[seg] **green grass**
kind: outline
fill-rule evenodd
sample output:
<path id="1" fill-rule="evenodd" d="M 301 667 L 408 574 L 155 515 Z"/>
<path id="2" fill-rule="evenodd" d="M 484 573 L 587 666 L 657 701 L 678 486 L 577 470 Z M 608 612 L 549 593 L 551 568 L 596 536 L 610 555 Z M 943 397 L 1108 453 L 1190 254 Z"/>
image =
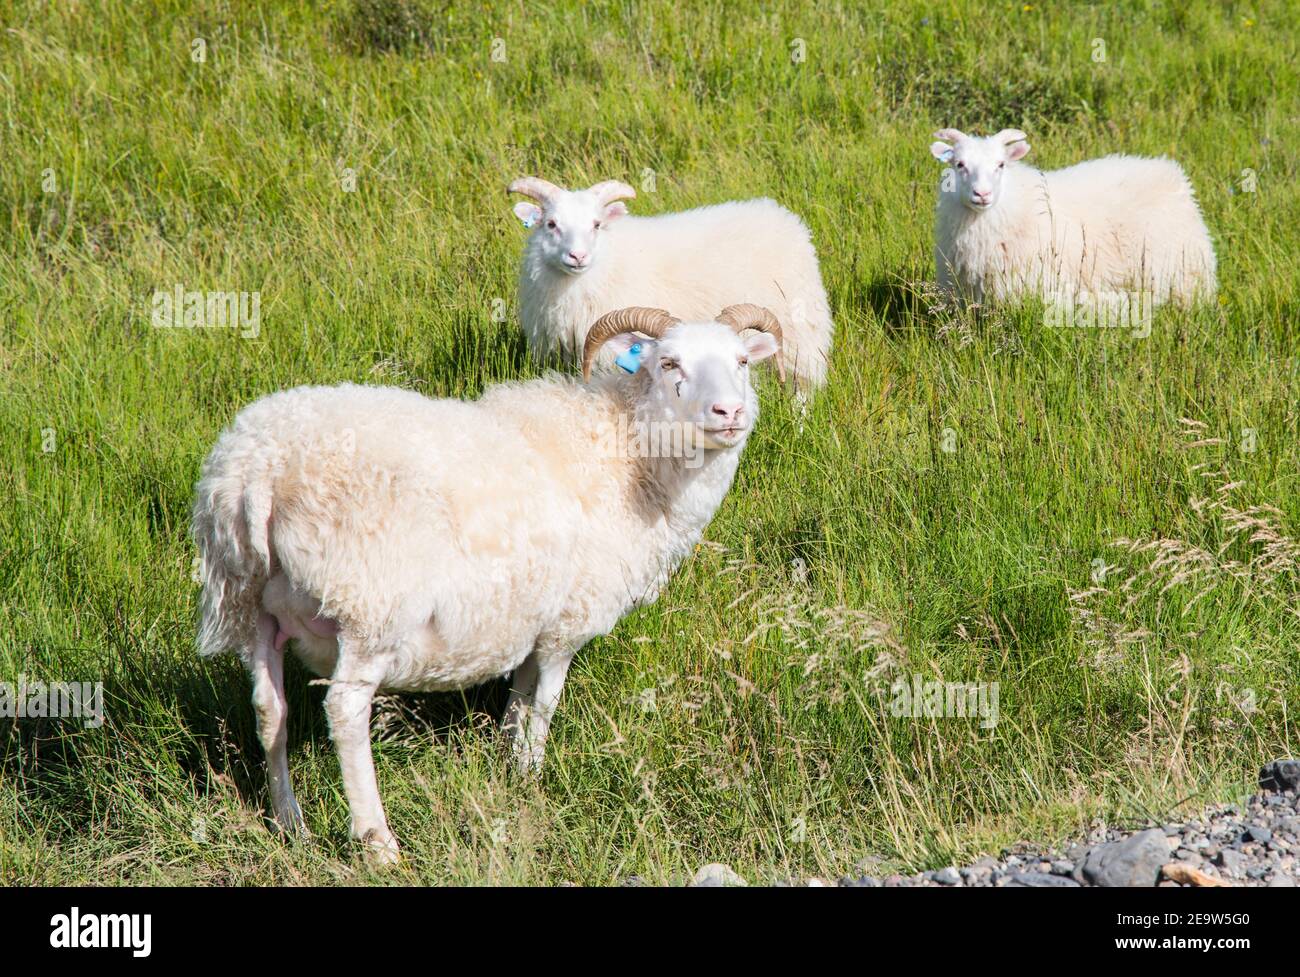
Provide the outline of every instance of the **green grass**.
<path id="1" fill-rule="evenodd" d="M 937 867 L 1020 839 L 1059 840 L 1099 818 L 1136 824 L 1244 793 L 1262 760 L 1300 750 L 1300 364 L 1297 11 L 1295 3 L 889 4 L 884 11 L 785 1 L 759 15 L 749 3 L 530 3 L 109 3 L 0 5 L 0 678 L 103 681 L 107 723 L 0 719 L 0 883 L 611 882 L 631 872 L 660 883 L 719 859 L 753 880 L 843 872 L 867 854 L 898 868 Z M 513 777 L 494 723 L 502 689 L 387 701 L 376 751 L 381 792 L 408 859 L 396 873 L 373 875 L 347 841 L 347 811 L 316 688 L 298 667 L 289 673 L 291 768 L 315 843 L 283 845 L 261 819 L 267 799 L 245 676 L 236 660 L 198 661 L 188 506 L 201 457 L 240 407 L 269 390 L 345 380 L 409 385 L 434 396 L 474 396 L 493 380 L 536 374 L 513 325 L 514 273 L 523 238 L 503 187 L 526 172 L 571 185 L 618 177 L 640 186 L 648 169 L 656 181 L 632 209 L 651 213 L 768 194 L 805 216 L 820 250 L 838 327 L 830 383 L 803 423 L 771 384 L 737 481 L 700 548 L 661 598 L 582 651 L 571 673 L 540 784 Z M 1035 308 L 934 313 L 927 303 L 936 166 L 925 148 L 938 126 L 1029 131 L 1033 162 L 1050 168 L 1114 151 L 1175 155 L 1195 183 L 1220 254 L 1221 297 L 1211 308 L 1159 312 L 1150 335 L 1045 328 Z M 887 683 L 909 674 L 1000 683 L 1000 723 L 894 718 Z M 151 294 L 174 287 L 261 292 L 260 334 L 151 328 Z M 1115 540 L 1165 541 L 1166 556 Z M 1249 505 L 1266 524 L 1240 528 Z"/>

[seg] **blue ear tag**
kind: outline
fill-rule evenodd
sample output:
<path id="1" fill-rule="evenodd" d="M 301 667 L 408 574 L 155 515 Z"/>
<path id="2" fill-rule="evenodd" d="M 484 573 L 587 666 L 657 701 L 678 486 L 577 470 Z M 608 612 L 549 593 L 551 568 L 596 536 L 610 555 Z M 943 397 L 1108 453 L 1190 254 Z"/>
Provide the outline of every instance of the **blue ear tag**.
<path id="1" fill-rule="evenodd" d="M 521 218 L 521 222 L 526 229 L 531 229 L 537 222 L 537 214 L 531 214 L 526 218 Z"/>
<path id="2" fill-rule="evenodd" d="M 616 365 L 629 374 L 635 373 L 639 369 L 642 350 L 642 345 L 639 343 L 635 343 L 626 351 L 618 356 L 615 360 Z"/>

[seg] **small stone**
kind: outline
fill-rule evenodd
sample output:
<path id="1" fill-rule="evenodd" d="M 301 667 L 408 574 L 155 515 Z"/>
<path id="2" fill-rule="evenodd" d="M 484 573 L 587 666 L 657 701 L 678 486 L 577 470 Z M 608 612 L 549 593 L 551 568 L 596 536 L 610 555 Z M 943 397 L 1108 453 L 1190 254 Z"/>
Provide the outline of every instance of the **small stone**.
<path id="1" fill-rule="evenodd" d="M 1051 862 L 1049 867 L 1051 874 L 1062 876 L 1069 876 L 1074 872 L 1075 866 L 1072 861 L 1062 859 Z"/>
<path id="2" fill-rule="evenodd" d="M 954 867 L 950 866 L 933 873 L 932 878 L 938 883 L 949 886 L 960 885 L 962 880 L 959 871 Z"/>
<path id="3" fill-rule="evenodd" d="M 700 869 L 689 884 L 690 887 L 728 887 L 747 886 L 747 882 L 728 866 L 720 863 L 710 863 Z"/>
<path id="4" fill-rule="evenodd" d="M 1292 877 L 1284 873 L 1277 873 L 1267 882 L 1267 887 L 1296 887 L 1297 883 Z"/>
<path id="5" fill-rule="evenodd" d="M 1268 869 L 1262 866 L 1255 866 L 1247 869 L 1246 872 L 1247 877 L 1254 880 L 1263 880 L 1268 874 Z"/>
<path id="6" fill-rule="evenodd" d="M 1270 830 L 1266 828 L 1258 826 L 1252 826 L 1246 829 L 1246 835 L 1254 841 L 1260 844 L 1266 844 L 1271 841 L 1273 836 Z"/>
<path id="7" fill-rule="evenodd" d="M 1107 887 L 1155 887 L 1159 880 L 1160 870 L 1169 857 L 1169 844 L 1163 831 L 1156 827 L 1138 833 L 1124 840 L 1097 846 L 1086 856 L 1082 869 L 1084 877 L 1091 885 Z"/>
<path id="8" fill-rule="evenodd" d="M 855 878 L 847 876 L 841 878 L 838 882 L 838 887 L 881 887 L 881 883 L 879 879 L 868 875 L 865 875 Z"/>
<path id="9" fill-rule="evenodd" d="M 1224 873 L 1232 877 L 1240 877 L 1244 872 L 1247 860 L 1243 854 L 1233 849 L 1223 849 L 1214 861 L 1223 869 Z"/>
<path id="10" fill-rule="evenodd" d="M 999 880 L 999 884 L 1005 887 L 1079 887 L 1079 883 L 1068 877 L 1037 872 L 1023 872 L 1008 876 L 1003 880 Z"/>

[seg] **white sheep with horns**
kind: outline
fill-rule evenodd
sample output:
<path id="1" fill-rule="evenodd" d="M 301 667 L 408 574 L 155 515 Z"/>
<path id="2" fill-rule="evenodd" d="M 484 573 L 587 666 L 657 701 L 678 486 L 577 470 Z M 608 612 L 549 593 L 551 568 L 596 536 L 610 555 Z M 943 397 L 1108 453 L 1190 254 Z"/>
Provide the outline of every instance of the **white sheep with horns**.
<path id="1" fill-rule="evenodd" d="M 769 198 L 737 201 L 651 217 L 630 216 L 623 201 L 637 196 L 633 187 L 618 181 L 603 181 L 583 190 L 566 190 L 535 176 L 515 180 L 508 190 L 532 199 L 515 203 L 513 211 L 531 231 L 521 261 L 518 292 L 521 323 L 531 350 L 541 358 L 556 352 L 575 359 L 582 348 L 588 325 L 610 310 L 628 306 L 670 307 L 685 317 L 706 317 L 723 305 L 741 298 L 772 310 L 784 333 L 782 356 L 777 362 L 781 377 L 790 371 L 802 388 L 813 389 L 824 384 L 834 327 L 810 230 L 799 217 Z"/>
<path id="2" fill-rule="evenodd" d="M 990 137 L 973 137 L 953 128 L 936 131 L 930 153 L 945 166 L 936 211 L 935 254 L 939 286 L 946 292 L 976 301 L 1002 301 L 1035 294 L 1049 301 L 1093 301 L 1107 306 L 1125 302 L 1140 294 L 1155 303 L 1174 301 L 1184 304 L 1213 295 L 1216 287 L 1216 260 L 1213 246 L 1189 181 L 1180 166 L 1171 159 L 1113 155 L 1046 172 L 1018 162 L 1030 151 L 1025 132 L 1007 128 Z"/>
<path id="3" fill-rule="evenodd" d="M 658 309 L 632 308 L 609 312 L 593 325 L 584 342 L 583 382 L 565 376 L 496 385 L 475 402 L 430 398 L 402 389 L 358 386 L 302 387 L 268 395 L 241 411 L 210 451 L 197 484 L 192 527 L 198 547 L 202 587 L 198 649 L 204 656 L 234 649 L 250 671 L 259 737 L 266 754 L 273 815 L 283 831 L 306 831 L 288 776 L 283 659 L 286 643 L 311 671 L 329 678 L 325 706 L 351 813 L 351 833 L 381 862 L 399 856 L 377 789 L 369 733 L 372 697 L 379 691 L 459 690 L 514 671 L 506 718 L 522 769 L 539 769 L 547 733 L 572 657 L 589 639 L 609 632 L 628 610 L 651 601 L 700 538 L 730 487 L 759 409 L 750 366 L 779 352 L 783 330 L 770 311 L 746 303 L 729 307 L 711 321 L 683 322 Z M 596 354 L 608 344 L 633 370 L 589 375 Z"/>

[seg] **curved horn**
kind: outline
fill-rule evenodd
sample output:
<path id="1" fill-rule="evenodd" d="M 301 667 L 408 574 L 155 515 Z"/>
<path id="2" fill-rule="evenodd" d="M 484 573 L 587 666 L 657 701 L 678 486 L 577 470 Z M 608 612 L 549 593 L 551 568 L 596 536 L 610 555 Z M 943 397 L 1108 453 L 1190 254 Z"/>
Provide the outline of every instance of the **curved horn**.
<path id="1" fill-rule="evenodd" d="M 967 138 L 966 134 L 957 129 L 949 128 L 945 128 L 936 131 L 933 135 L 934 138 L 947 142 L 955 142 L 963 140 Z"/>
<path id="2" fill-rule="evenodd" d="M 636 191 L 626 183 L 611 180 L 597 183 L 590 187 L 588 191 L 595 195 L 603 206 L 618 200 L 636 198 Z"/>
<path id="3" fill-rule="evenodd" d="M 589 379 L 592 365 L 601 347 L 612 337 L 621 333 L 638 332 L 658 339 L 667 330 L 681 321 L 662 309 L 643 307 L 627 307 L 603 314 L 592 326 L 587 335 L 583 348 L 582 369 L 584 379 Z"/>
<path id="4" fill-rule="evenodd" d="M 753 329 L 771 334 L 776 340 L 778 349 L 774 361 L 780 381 L 783 385 L 786 379 L 783 361 L 783 334 L 779 321 L 770 310 L 754 304 L 743 303 L 725 307 L 716 318 L 718 322 L 730 327 L 738 334 L 747 329 Z"/>
<path id="5" fill-rule="evenodd" d="M 1022 131 L 1015 129 L 1003 129 L 994 137 L 1000 144 L 1007 145 L 1021 141 L 1027 141 L 1027 135 Z"/>
<path id="6" fill-rule="evenodd" d="M 550 182 L 537 177 L 528 176 L 517 179 L 509 185 L 508 192 L 526 195 L 541 203 L 546 203 L 555 196 L 562 192 L 561 188 Z"/>

